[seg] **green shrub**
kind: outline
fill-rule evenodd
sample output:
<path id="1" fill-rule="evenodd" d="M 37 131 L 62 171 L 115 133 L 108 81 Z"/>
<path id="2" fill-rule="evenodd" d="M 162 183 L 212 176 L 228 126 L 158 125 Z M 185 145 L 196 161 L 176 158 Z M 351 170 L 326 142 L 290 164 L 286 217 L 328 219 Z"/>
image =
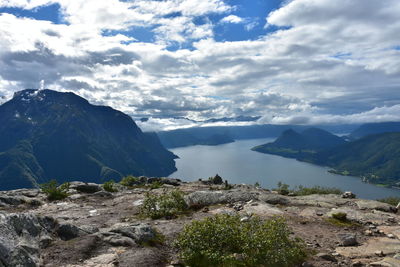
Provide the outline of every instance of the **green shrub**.
<path id="1" fill-rule="evenodd" d="M 47 195 L 47 199 L 51 201 L 60 200 L 64 199 L 68 196 L 68 192 L 70 185 L 69 183 L 64 183 L 59 186 L 56 180 L 52 180 L 48 182 L 40 185 L 40 189 Z"/>
<path id="2" fill-rule="evenodd" d="M 343 193 L 343 191 L 337 188 L 333 188 L 317 186 L 309 187 L 305 187 L 301 185 L 292 189 L 290 189 L 288 184 L 285 184 L 281 182 L 278 182 L 278 187 L 279 188 L 275 189 L 279 194 L 284 195 L 288 195 L 289 193 L 293 194 L 297 196 L 304 196 L 314 194 L 338 194 L 338 195 Z"/>
<path id="3" fill-rule="evenodd" d="M 344 222 L 347 221 L 347 214 L 342 212 L 337 212 L 339 213 L 334 213 L 332 214 L 332 218 L 333 218 L 340 221 Z"/>
<path id="4" fill-rule="evenodd" d="M 290 193 L 289 189 L 289 185 L 287 184 L 281 183 L 283 182 L 278 182 L 278 185 L 277 183 L 278 188 L 275 190 L 278 191 L 279 194 L 284 195 L 288 195 Z"/>
<path id="5" fill-rule="evenodd" d="M 297 238 L 291 238 L 289 229 L 283 219 L 278 217 L 263 221 L 257 217 L 253 218 L 246 222 L 242 222 L 239 216 L 232 216 L 224 214 L 206 218 L 200 221 L 194 221 L 184 227 L 175 244 L 179 250 L 181 259 L 189 266 L 258 266 L 279 267 L 292 266 L 302 263 L 307 255 L 304 242 Z"/>
<path id="6" fill-rule="evenodd" d="M 295 195 L 302 196 L 314 194 L 339 194 L 337 195 L 343 194 L 343 191 L 337 188 L 322 187 L 320 186 L 307 187 L 299 186 L 298 188 L 294 188 L 296 189 L 292 191 Z"/>
<path id="7" fill-rule="evenodd" d="M 119 183 L 122 185 L 129 187 L 136 185 L 137 185 L 141 182 L 139 182 L 139 178 L 137 177 L 135 177 L 131 175 L 130 175 L 128 176 L 127 176 L 123 178 L 122 179 Z"/>
<path id="8" fill-rule="evenodd" d="M 177 191 L 172 191 L 168 193 L 164 192 L 160 195 L 155 194 L 147 193 L 140 211 L 141 215 L 155 219 L 161 218 L 163 217 L 168 218 L 172 218 L 179 214 L 185 213 L 189 208 L 184 200 L 184 196 L 183 192 L 176 190 Z"/>
<path id="9" fill-rule="evenodd" d="M 112 180 L 104 182 L 103 186 L 102 186 L 105 191 L 112 192 L 118 192 L 118 188 L 117 190 L 116 185 L 114 181 L 115 180 Z"/>
<path id="10" fill-rule="evenodd" d="M 378 199 L 378 201 L 389 204 L 395 206 L 397 206 L 400 202 L 400 197 L 389 197 L 382 199 Z"/>
<path id="11" fill-rule="evenodd" d="M 222 177 L 221 177 L 217 174 L 213 177 L 209 177 L 208 181 L 212 184 L 219 184 L 217 185 L 223 184 L 223 180 Z"/>
<path id="12" fill-rule="evenodd" d="M 157 189 L 162 187 L 163 185 L 163 183 L 159 181 L 156 181 L 148 185 L 148 188 L 153 189 Z"/>

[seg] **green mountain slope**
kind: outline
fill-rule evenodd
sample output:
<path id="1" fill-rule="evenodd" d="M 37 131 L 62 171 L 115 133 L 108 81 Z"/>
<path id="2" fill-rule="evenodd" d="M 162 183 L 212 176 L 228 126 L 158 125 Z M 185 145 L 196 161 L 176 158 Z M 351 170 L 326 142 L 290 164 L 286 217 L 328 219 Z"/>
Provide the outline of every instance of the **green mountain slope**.
<path id="1" fill-rule="evenodd" d="M 302 159 L 304 160 L 316 153 L 325 149 L 327 149 L 346 143 L 343 139 L 326 131 L 316 128 L 309 128 L 300 133 L 290 129 L 283 132 L 274 142 L 254 147 L 252 150 L 264 153 L 274 154 L 293 158 Z"/>
<path id="2" fill-rule="evenodd" d="M 145 134 L 136 125 L 130 116 L 109 107 L 92 105 L 86 100 L 72 93 L 62 93 L 49 90 L 25 90 L 15 94 L 14 98 L 0 106 L 0 189 L 8 189 L 24 187 L 51 179 L 56 179 L 60 182 L 72 180 L 79 180 L 97 182 L 108 179 L 118 179 L 124 175 L 130 174 L 137 175 L 160 176 L 167 175 L 176 170 L 174 160 L 175 156 L 164 148 L 155 134 Z"/>
<path id="3" fill-rule="evenodd" d="M 359 127 L 352 132 L 349 136 L 349 138 L 354 140 L 360 138 L 370 135 L 383 133 L 392 132 L 400 132 L 400 122 L 384 122 L 380 123 L 370 123 L 364 124 Z"/>
<path id="4" fill-rule="evenodd" d="M 324 165 L 331 166 L 340 173 L 344 173 L 349 175 L 360 176 L 373 183 L 394 184 L 400 182 L 400 133 L 382 133 L 384 134 L 372 135 L 360 139 L 317 154 L 314 158 L 313 162 Z"/>

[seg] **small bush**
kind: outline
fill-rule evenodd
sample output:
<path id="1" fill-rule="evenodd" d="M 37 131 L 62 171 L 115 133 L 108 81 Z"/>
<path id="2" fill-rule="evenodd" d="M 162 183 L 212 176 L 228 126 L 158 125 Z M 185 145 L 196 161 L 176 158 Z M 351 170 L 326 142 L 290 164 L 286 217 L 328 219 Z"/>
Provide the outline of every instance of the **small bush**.
<path id="1" fill-rule="evenodd" d="M 185 213 L 189 208 L 184 200 L 184 196 L 183 192 L 176 190 L 177 191 L 172 191 L 168 193 L 165 192 L 161 195 L 151 194 L 152 193 L 147 193 L 140 211 L 141 215 L 155 219 L 161 218 L 163 217 L 168 218 L 172 218 L 179 214 Z"/>
<path id="2" fill-rule="evenodd" d="M 102 186 L 105 191 L 112 192 L 118 192 L 118 188 L 117 190 L 116 185 L 114 181 L 115 180 L 109 180 L 111 181 L 104 182 L 103 186 Z"/>
<path id="3" fill-rule="evenodd" d="M 378 201 L 389 204 L 395 206 L 397 206 L 400 202 L 400 197 L 389 197 L 382 199 L 378 199 Z"/>
<path id="4" fill-rule="evenodd" d="M 223 184 L 223 180 L 222 177 L 221 177 L 217 174 L 213 177 L 209 177 L 208 181 L 212 184 L 216 184 L 217 185 Z"/>
<path id="5" fill-rule="evenodd" d="M 159 181 L 156 181 L 148 185 L 148 188 L 153 189 L 157 189 L 162 187 L 163 185 L 163 183 Z"/>
<path id="6" fill-rule="evenodd" d="M 48 182 L 40 185 L 40 189 L 47 195 L 47 199 L 51 201 L 60 200 L 64 199 L 68 196 L 68 192 L 70 185 L 69 183 L 63 183 L 62 185 L 58 186 L 58 184 L 56 180 L 52 180 Z"/>
<path id="7" fill-rule="evenodd" d="M 259 266 L 278 267 L 293 266 L 301 263 L 305 259 L 307 255 L 304 242 L 297 238 L 291 238 L 289 229 L 283 219 L 277 217 L 264 221 L 256 217 L 242 223 L 239 216 L 232 216 L 224 214 L 210 217 L 200 221 L 194 221 L 190 224 L 185 226 L 183 232 L 179 235 L 175 245 L 180 250 L 180 256 L 185 263 L 190 266 Z"/>
<path id="8" fill-rule="evenodd" d="M 289 185 L 287 184 L 281 183 L 283 182 L 278 182 L 278 185 L 277 183 L 278 188 L 275 190 L 278 191 L 279 194 L 284 195 L 288 195 L 290 193 L 289 189 Z"/>
<path id="9" fill-rule="evenodd" d="M 139 182 L 139 178 L 137 177 L 135 177 L 130 175 L 128 176 L 127 176 L 123 178 L 122 179 L 119 183 L 124 186 L 131 187 L 135 185 L 137 185 L 141 182 Z"/>
<path id="10" fill-rule="evenodd" d="M 342 212 L 337 212 L 339 213 L 334 213 L 332 214 L 332 218 L 337 219 L 335 220 L 343 221 L 341 222 L 347 221 L 347 214 Z"/>

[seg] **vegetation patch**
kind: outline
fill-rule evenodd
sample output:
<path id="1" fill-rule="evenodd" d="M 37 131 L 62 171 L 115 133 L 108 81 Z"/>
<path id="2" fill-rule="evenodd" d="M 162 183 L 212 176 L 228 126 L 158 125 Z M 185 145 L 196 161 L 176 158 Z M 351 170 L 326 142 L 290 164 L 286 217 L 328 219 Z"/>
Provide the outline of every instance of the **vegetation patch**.
<path id="1" fill-rule="evenodd" d="M 123 178 L 122 179 L 119 183 L 124 186 L 131 187 L 139 184 L 140 182 L 139 183 L 139 178 L 137 177 L 135 177 L 131 175 L 127 176 Z"/>
<path id="2" fill-rule="evenodd" d="M 173 218 L 180 214 L 186 213 L 189 209 L 184 199 L 184 193 L 178 190 L 168 192 L 168 193 L 164 191 L 161 195 L 154 194 L 147 192 L 142 207 L 141 205 L 140 213 L 142 216 L 149 217 L 153 219 L 163 218 Z"/>
<path id="3" fill-rule="evenodd" d="M 116 182 L 115 184 L 114 180 L 109 180 L 111 181 L 104 182 L 103 186 L 102 186 L 105 191 L 110 192 L 118 192 L 118 190 L 116 186 Z"/>
<path id="4" fill-rule="evenodd" d="M 68 192 L 70 185 L 69 183 L 64 183 L 59 186 L 56 180 L 52 180 L 48 182 L 40 185 L 40 189 L 47 195 L 47 199 L 51 201 L 60 200 L 64 199 L 68 196 Z"/>
<path id="5" fill-rule="evenodd" d="M 181 259 L 189 266 L 258 266 L 279 267 L 292 266 L 302 263 L 307 256 L 306 246 L 302 240 L 298 238 L 291 238 L 290 231 L 283 218 L 277 217 L 264 221 L 257 217 L 254 217 L 248 221 L 242 222 L 239 216 L 232 216 L 224 214 L 206 218 L 200 221 L 194 221 L 186 226 L 176 241 L 176 246 L 179 250 Z"/>
<path id="6" fill-rule="evenodd" d="M 378 201 L 389 204 L 395 206 L 397 206 L 400 202 L 400 197 L 386 197 L 388 198 L 378 199 Z"/>
<path id="7" fill-rule="evenodd" d="M 346 227 L 356 226 L 360 226 L 361 225 L 357 223 L 348 219 L 347 216 L 347 214 L 343 212 L 336 212 L 338 213 L 333 213 L 330 218 L 327 218 L 326 221 L 337 226 Z"/>
<path id="8" fill-rule="evenodd" d="M 305 187 L 301 185 L 296 187 L 293 188 L 295 189 L 290 189 L 288 184 L 285 184 L 281 182 L 278 183 L 278 187 L 279 188 L 275 189 L 279 194 L 286 195 L 290 194 L 298 196 L 303 196 L 315 194 L 336 194 L 338 195 L 343 194 L 343 191 L 337 188 L 324 187 L 318 186 L 309 187 Z"/>
<path id="9" fill-rule="evenodd" d="M 295 195 L 302 196 L 314 194 L 335 194 L 339 195 L 343 194 L 343 191 L 337 188 L 322 187 L 320 186 L 306 187 L 299 185 L 301 186 L 296 187 L 293 191 Z"/>

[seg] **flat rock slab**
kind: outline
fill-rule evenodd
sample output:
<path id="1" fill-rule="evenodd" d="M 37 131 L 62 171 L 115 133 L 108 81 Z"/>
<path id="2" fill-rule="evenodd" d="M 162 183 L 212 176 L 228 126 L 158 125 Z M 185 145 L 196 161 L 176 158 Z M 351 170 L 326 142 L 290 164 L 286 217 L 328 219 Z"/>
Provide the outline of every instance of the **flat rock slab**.
<path id="1" fill-rule="evenodd" d="M 340 247 L 336 248 L 336 252 L 346 257 L 361 258 L 369 257 L 374 256 L 376 251 L 382 251 L 385 255 L 389 255 L 394 254 L 400 252 L 400 240 L 392 239 L 384 237 L 377 238 L 373 238 L 369 239 L 366 243 L 360 246 L 354 247 Z"/>
<path id="2" fill-rule="evenodd" d="M 370 263 L 369 267 L 370 266 L 381 267 L 399 267 L 400 265 L 400 260 L 399 260 L 392 258 L 387 257 L 382 260 L 377 262 Z"/>
<path id="3" fill-rule="evenodd" d="M 344 205 L 348 203 L 350 199 L 344 199 L 337 195 L 331 194 L 327 195 L 315 195 L 301 196 L 288 198 L 290 199 L 290 205 L 313 206 L 327 208 L 332 208 Z"/>
<path id="4" fill-rule="evenodd" d="M 265 203 L 256 203 L 259 205 L 246 204 L 241 212 L 246 213 L 251 213 L 257 215 L 261 217 L 267 217 L 277 215 L 283 215 L 284 212 L 281 210 L 269 204 Z"/>
<path id="5" fill-rule="evenodd" d="M 359 209 L 364 210 L 378 210 L 386 212 L 395 212 L 395 207 L 386 203 L 381 202 L 372 200 L 366 200 L 360 199 L 362 200 L 356 200 L 355 202 Z"/>
<path id="6" fill-rule="evenodd" d="M 339 208 L 333 208 L 330 212 L 326 214 L 328 217 L 332 217 L 332 214 L 339 213 L 346 213 L 347 215 L 347 219 L 361 223 L 370 222 L 377 224 L 381 224 L 387 221 L 387 218 L 390 216 L 386 213 L 382 214 L 383 212 L 372 210 L 370 210 L 362 211 L 355 208 L 346 207 L 343 207 Z"/>
<path id="7" fill-rule="evenodd" d="M 380 226 L 379 225 L 378 230 L 382 230 L 386 235 L 389 234 L 393 234 L 396 238 L 400 239 L 400 226 Z"/>

